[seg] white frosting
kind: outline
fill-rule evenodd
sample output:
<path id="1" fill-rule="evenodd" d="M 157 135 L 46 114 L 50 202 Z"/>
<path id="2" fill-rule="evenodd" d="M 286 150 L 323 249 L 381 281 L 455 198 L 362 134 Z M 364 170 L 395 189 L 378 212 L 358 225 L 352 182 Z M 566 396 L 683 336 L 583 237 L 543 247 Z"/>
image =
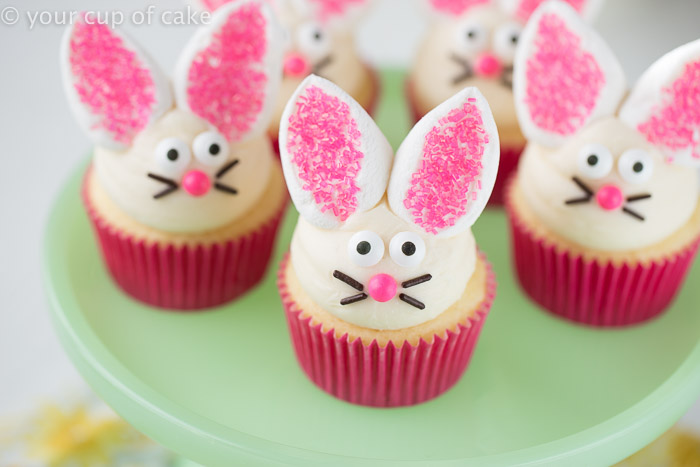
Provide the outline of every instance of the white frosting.
<path id="1" fill-rule="evenodd" d="M 278 17 L 287 32 L 287 53 L 300 54 L 308 59 L 312 68 L 330 58 L 329 63 L 318 70 L 317 74 L 336 84 L 355 99 L 366 105 L 362 98 L 367 94 L 367 89 L 371 87 L 373 78 L 358 53 L 352 27 L 355 21 L 334 21 L 330 24 L 321 24 L 315 18 L 312 10 L 296 4 L 292 1 L 283 1 L 278 3 Z M 273 113 L 269 131 L 271 135 L 277 136 L 279 123 L 287 103 L 297 88 L 307 76 L 297 77 L 285 75 L 282 79 L 277 102 Z M 300 38 L 304 29 L 312 25 L 321 29 L 327 43 L 322 52 L 308 49 Z"/>
<path id="2" fill-rule="evenodd" d="M 495 4 L 473 7 L 465 14 L 458 18 L 445 18 L 435 21 L 421 44 L 415 59 L 411 74 L 415 96 L 423 112 L 430 110 L 466 87 L 472 86 L 477 87 L 489 103 L 503 140 L 510 136 L 517 139 L 521 139 L 511 88 L 501 82 L 500 77 L 486 78 L 475 76 L 455 84 L 453 80 L 465 70 L 450 57 L 454 54 L 472 63 L 481 53 L 489 51 L 495 53 L 495 31 L 513 22 L 513 18 L 501 11 Z M 465 50 L 457 45 L 456 40 L 467 22 L 481 25 L 489 35 L 484 50 Z M 513 66 L 513 57 L 499 56 L 505 66 Z"/>
<path id="3" fill-rule="evenodd" d="M 381 330 L 394 330 L 415 326 L 435 318 L 459 299 L 474 271 L 476 264 L 477 252 L 473 236 L 469 230 L 450 238 L 438 238 L 432 235 L 428 235 L 397 217 L 384 201 L 374 209 L 353 218 L 337 230 L 325 230 L 314 226 L 300 217 L 291 244 L 291 260 L 294 270 L 307 294 L 322 308 L 340 319 L 362 327 Z M 397 295 L 388 302 L 380 303 L 370 298 L 348 305 L 340 305 L 341 299 L 357 294 L 356 290 L 332 276 L 335 269 L 355 279 L 366 286 L 371 277 L 380 273 L 391 275 L 399 284 Z M 354 233 L 368 229 L 379 235 L 385 244 L 385 255 L 376 265 L 369 267 L 359 267 L 348 257 L 347 244 Z M 413 232 L 422 238 L 426 247 L 425 259 L 417 266 L 401 267 L 390 258 L 389 244 L 394 235 L 406 231 Z M 401 289 L 401 283 L 425 274 L 432 274 L 431 280 L 407 289 Z M 400 300 L 399 293 L 405 293 L 425 304 L 425 310 L 420 310 Z"/>
<path id="4" fill-rule="evenodd" d="M 177 138 L 192 148 L 196 136 L 213 129 L 205 121 L 187 112 L 176 109 L 169 112 L 136 137 L 132 146 L 127 152 L 117 152 L 98 147 L 95 151 L 94 166 L 101 185 L 113 201 L 132 218 L 150 227 L 169 232 L 203 232 L 221 227 L 233 221 L 253 206 L 261 196 L 269 180 L 274 154 L 268 138 L 264 135 L 243 143 L 231 144 L 228 156 L 216 167 L 203 164 L 193 157 L 185 169 L 174 175 L 164 175 L 180 183 L 183 173 L 188 170 L 199 170 L 209 175 L 213 185 L 216 180 L 215 174 L 226 162 L 237 158 L 240 162 L 219 180 L 239 192 L 235 196 L 212 188 L 207 194 L 201 197 L 193 197 L 181 189 L 160 199 L 152 198 L 155 194 L 164 190 L 167 186 L 148 177 L 148 172 L 163 176 L 163 170 L 157 162 L 155 149 L 165 138 Z"/>
<path id="5" fill-rule="evenodd" d="M 553 150 L 531 143 L 523 155 L 519 170 L 518 181 L 526 201 L 540 221 L 555 233 L 581 246 L 604 251 L 628 251 L 648 247 L 664 240 L 688 222 L 697 205 L 699 193 L 697 174 L 695 170 L 666 163 L 662 154 L 640 134 L 615 118 L 609 117 L 594 123 L 569 140 L 560 148 Z M 566 200 L 583 197 L 584 193 L 572 180 L 572 176 L 577 176 L 596 193 L 603 185 L 612 184 L 620 188 L 625 197 L 641 194 L 651 194 L 652 198 L 625 204 L 645 218 L 643 222 L 619 210 L 607 211 L 601 208 L 594 199 L 585 204 L 565 205 Z M 583 175 L 578 167 L 579 150 L 589 143 L 596 143 L 605 146 L 614 157 L 614 165 L 610 175 L 594 180 Z M 650 155 L 654 163 L 653 174 L 649 180 L 640 184 L 631 183 L 623 179 L 618 168 L 618 161 L 621 155 L 630 149 L 642 149 Z"/>

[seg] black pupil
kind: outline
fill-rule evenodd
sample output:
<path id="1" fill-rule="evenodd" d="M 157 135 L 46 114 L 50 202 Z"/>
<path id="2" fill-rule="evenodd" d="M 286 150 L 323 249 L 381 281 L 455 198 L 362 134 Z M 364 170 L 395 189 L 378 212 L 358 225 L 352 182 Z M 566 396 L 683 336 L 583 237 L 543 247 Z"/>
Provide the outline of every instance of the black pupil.
<path id="1" fill-rule="evenodd" d="M 371 246 L 369 242 L 365 241 L 362 241 L 357 244 L 356 250 L 360 255 L 364 255 L 368 254 L 371 250 Z"/>
<path id="2" fill-rule="evenodd" d="M 515 34 L 511 36 L 511 43 L 513 44 L 517 44 L 519 39 L 519 36 L 516 34 Z"/>
<path id="3" fill-rule="evenodd" d="M 405 256 L 412 256 L 416 251 L 416 247 L 414 243 L 410 242 L 406 242 L 401 246 L 402 251 Z"/>
<path id="4" fill-rule="evenodd" d="M 590 166 L 594 166 L 598 164 L 599 159 L 597 155 L 593 154 L 588 157 L 587 162 Z"/>
<path id="5" fill-rule="evenodd" d="M 209 151 L 211 155 L 218 155 L 220 152 L 220 147 L 218 144 L 214 143 L 209 147 Z"/>
<path id="6" fill-rule="evenodd" d="M 313 36 L 316 41 L 320 41 L 323 37 L 323 34 L 319 31 L 315 31 Z"/>
<path id="7" fill-rule="evenodd" d="M 467 34 L 468 38 L 471 40 L 475 39 L 477 36 L 477 32 L 473 30 L 469 30 Z"/>
<path id="8" fill-rule="evenodd" d="M 635 173 L 639 173 L 643 171 L 644 170 L 644 166 L 643 163 L 639 162 L 636 162 L 633 166 L 633 170 Z"/>
<path id="9" fill-rule="evenodd" d="M 179 155 L 178 151 L 175 149 L 170 149 L 167 154 L 167 158 L 171 161 L 175 161 L 178 159 Z"/>

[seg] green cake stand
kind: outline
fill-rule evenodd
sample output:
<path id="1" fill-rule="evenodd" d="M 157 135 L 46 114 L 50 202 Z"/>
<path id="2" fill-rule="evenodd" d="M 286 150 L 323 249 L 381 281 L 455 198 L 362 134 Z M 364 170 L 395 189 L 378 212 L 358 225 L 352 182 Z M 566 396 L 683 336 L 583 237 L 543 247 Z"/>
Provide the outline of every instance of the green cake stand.
<path id="1" fill-rule="evenodd" d="M 62 191 L 52 212 L 45 239 L 44 272 L 56 330 L 71 359 L 96 392 L 138 430 L 190 460 L 208 466 L 300 465 L 311 466 L 475 465 L 480 467 L 527 465 L 587 466 L 610 465 L 639 450 L 669 428 L 700 396 L 700 267 L 696 264 L 677 302 L 662 317 L 644 325 L 621 330 L 597 330 L 570 324 L 540 311 L 523 296 L 514 281 L 510 263 L 506 221 L 502 211 L 487 211 L 474 227 L 477 239 L 495 267 L 499 283 L 498 295 L 471 364 L 463 379 L 445 395 L 419 406 L 394 409 L 375 409 L 350 405 L 320 391 L 306 378 L 295 361 L 275 283 L 275 268 L 289 242 L 297 216 L 291 212 L 286 219 L 273 264 L 265 281 L 240 301 L 208 312 L 187 314 L 160 311 L 134 302 L 114 285 L 103 266 L 79 197 L 82 170 L 78 170 Z M 384 72 L 384 99 L 377 118 L 393 144 L 401 141 L 408 128 L 402 93 L 402 73 Z"/>

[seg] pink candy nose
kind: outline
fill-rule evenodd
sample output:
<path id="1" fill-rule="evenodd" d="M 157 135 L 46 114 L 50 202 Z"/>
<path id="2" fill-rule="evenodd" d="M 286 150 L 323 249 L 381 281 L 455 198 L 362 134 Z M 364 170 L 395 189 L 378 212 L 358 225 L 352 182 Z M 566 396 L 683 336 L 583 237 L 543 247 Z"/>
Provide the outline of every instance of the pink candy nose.
<path id="1" fill-rule="evenodd" d="M 379 302 L 386 302 L 395 297 L 397 290 L 397 282 L 392 276 L 385 274 L 377 274 L 370 279 L 367 287 L 369 295 L 375 300 Z"/>
<path id="2" fill-rule="evenodd" d="M 500 75 L 503 69 L 503 66 L 499 58 L 494 55 L 490 53 L 485 53 L 478 57 L 475 63 L 475 70 L 477 74 L 483 77 L 496 77 Z"/>
<path id="3" fill-rule="evenodd" d="M 284 62 L 283 69 L 285 74 L 289 76 L 295 77 L 299 77 L 307 75 L 310 71 L 309 61 L 303 55 L 296 53 L 290 53 L 285 57 Z"/>
<path id="4" fill-rule="evenodd" d="M 208 175 L 198 170 L 192 170 L 185 174 L 182 180 L 182 185 L 185 191 L 191 195 L 197 197 L 205 195 L 211 187 L 211 182 Z"/>
<path id="5" fill-rule="evenodd" d="M 624 199 L 622 191 L 616 185 L 605 185 L 596 193 L 596 200 L 600 207 L 610 211 L 618 209 L 622 206 Z"/>

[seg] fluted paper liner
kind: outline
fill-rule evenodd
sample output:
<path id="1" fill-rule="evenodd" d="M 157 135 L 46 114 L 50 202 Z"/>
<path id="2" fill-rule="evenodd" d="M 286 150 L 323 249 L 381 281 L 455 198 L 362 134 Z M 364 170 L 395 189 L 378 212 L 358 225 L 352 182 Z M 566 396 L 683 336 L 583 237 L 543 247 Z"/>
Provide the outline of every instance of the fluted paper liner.
<path id="1" fill-rule="evenodd" d="M 641 323 L 657 316 L 669 307 L 679 292 L 696 255 L 700 242 L 700 238 L 674 255 L 647 263 L 619 264 L 581 257 L 559 249 L 536 237 L 520 217 L 507 198 L 506 202 L 511 234 L 511 244 L 515 273 L 523 290 L 535 302 L 549 312 L 572 321 L 598 327 L 617 327 Z M 508 183 L 508 194 L 512 189 L 515 177 Z"/>
<path id="2" fill-rule="evenodd" d="M 264 276 L 272 253 L 278 229 L 286 207 L 284 202 L 276 214 L 253 232 L 224 242 L 176 246 L 171 244 L 162 244 L 137 238 L 108 223 L 92 206 L 87 196 L 87 184 L 84 180 L 82 192 L 83 202 L 97 238 L 104 261 L 112 277 L 122 290 L 132 297 L 151 306 L 182 311 L 193 311 L 218 306 L 235 299 L 255 286 Z"/>
<path id="3" fill-rule="evenodd" d="M 503 206 L 505 202 L 505 192 L 507 182 L 516 171 L 524 146 L 520 145 L 516 146 L 501 145 L 499 165 L 497 176 L 493 190 L 488 202 L 488 206 L 493 207 Z M 419 109 L 417 103 L 413 89 L 413 85 L 410 80 L 406 80 L 405 87 L 405 93 L 409 108 L 409 111 L 414 123 L 418 122 L 424 115 Z"/>
<path id="4" fill-rule="evenodd" d="M 311 317 L 305 317 L 288 290 L 284 274 L 289 256 L 283 260 L 278 273 L 278 285 L 283 304 L 294 349 L 299 363 L 305 373 L 319 388 L 340 399 L 356 404 L 379 407 L 409 406 L 433 399 L 451 388 L 459 379 L 466 369 L 495 296 L 496 282 L 491 266 L 487 261 L 487 293 L 478 310 L 466 323 L 458 324 L 454 330 L 447 330 L 443 336 L 435 335 L 431 343 L 421 339 L 418 345 L 412 345 L 406 341 L 399 343 L 390 342 L 382 348 L 375 339 L 368 346 L 358 338 L 351 343 L 347 334 L 337 338 L 333 329 L 324 331 L 321 324 L 311 324 Z"/>

